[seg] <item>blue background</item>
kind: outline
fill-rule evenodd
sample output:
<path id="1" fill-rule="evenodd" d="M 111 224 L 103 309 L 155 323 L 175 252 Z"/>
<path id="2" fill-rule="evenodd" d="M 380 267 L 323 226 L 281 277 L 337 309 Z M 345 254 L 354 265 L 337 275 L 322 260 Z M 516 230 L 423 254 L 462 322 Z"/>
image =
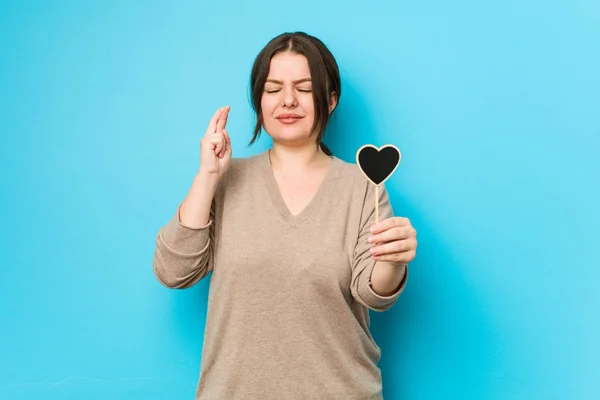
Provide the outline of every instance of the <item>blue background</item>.
<path id="1" fill-rule="evenodd" d="M 0 10 L 0 399 L 193 399 L 198 375 L 205 317 L 208 279 L 185 291 L 167 290 L 156 281 L 151 268 L 156 230 L 168 220 L 187 191 L 198 165 L 200 139 L 216 107 L 232 105 L 228 125 L 235 158 L 254 154 L 270 146 L 267 134 L 249 148 L 253 119 L 248 96 L 248 80 L 253 59 L 269 39 L 285 31 L 303 30 L 324 40 L 340 63 L 343 85 L 341 103 L 325 139 L 338 157 L 351 162 L 362 144 L 396 144 L 404 154 L 400 167 L 387 183 L 396 214 L 409 217 L 418 231 L 419 249 L 405 293 L 389 312 L 372 314 L 372 330 L 383 351 L 382 364 L 385 399 L 599 399 L 600 341 L 600 256 L 596 247 L 600 234 L 600 157 L 600 4 L 591 0 L 549 1 L 309 1 L 287 3 L 279 1 L 14 1 L 3 1 Z"/>

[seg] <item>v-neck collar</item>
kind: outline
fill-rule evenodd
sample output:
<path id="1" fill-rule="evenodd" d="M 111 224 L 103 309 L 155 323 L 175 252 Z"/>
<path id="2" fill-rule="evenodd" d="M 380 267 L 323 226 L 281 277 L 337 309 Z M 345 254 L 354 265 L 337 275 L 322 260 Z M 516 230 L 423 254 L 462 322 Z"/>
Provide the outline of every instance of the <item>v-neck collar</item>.
<path id="1" fill-rule="evenodd" d="M 299 225 L 305 222 L 315 215 L 316 215 L 324 199 L 326 199 L 331 192 L 332 182 L 341 164 L 341 160 L 334 156 L 330 156 L 332 159 L 325 175 L 321 183 L 312 198 L 299 214 L 293 215 L 286 204 L 284 200 L 277 182 L 272 168 L 268 150 L 259 154 L 259 164 L 264 177 L 268 192 L 275 208 L 282 218 L 289 226 L 294 227 Z"/>

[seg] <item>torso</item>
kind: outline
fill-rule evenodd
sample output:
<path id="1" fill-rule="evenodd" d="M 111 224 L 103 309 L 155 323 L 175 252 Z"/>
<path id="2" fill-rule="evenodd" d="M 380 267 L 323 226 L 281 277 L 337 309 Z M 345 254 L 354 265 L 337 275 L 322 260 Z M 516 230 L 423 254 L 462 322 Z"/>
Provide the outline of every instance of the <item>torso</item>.
<path id="1" fill-rule="evenodd" d="M 312 171 L 285 176 L 272 171 L 267 153 L 233 161 L 215 197 L 213 269 L 209 289 L 207 318 L 197 398 L 308 398 L 381 399 L 381 375 L 377 365 L 381 353 L 369 331 L 369 312 L 356 299 L 359 273 L 367 265 L 355 249 L 365 213 L 365 197 L 370 185 L 356 167 L 333 157 L 328 169 L 326 160 Z M 382 206 L 382 217 L 387 215 Z"/>

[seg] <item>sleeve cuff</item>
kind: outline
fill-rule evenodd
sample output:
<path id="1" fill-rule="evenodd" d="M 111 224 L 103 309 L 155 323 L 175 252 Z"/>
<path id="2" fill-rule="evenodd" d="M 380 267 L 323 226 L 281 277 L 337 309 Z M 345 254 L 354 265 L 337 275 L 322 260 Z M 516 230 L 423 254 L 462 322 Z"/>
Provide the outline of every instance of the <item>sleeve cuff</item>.
<path id="1" fill-rule="evenodd" d="M 388 296 L 382 296 L 376 293 L 371 286 L 371 282 L 369 278 L 366 284 L 361 287 L 359 291 L 359 294 L 366 304 L 369 304 L 371 309 L 375 311 L 382 311 L 386 310 L 392 306 L 404 289 L 406 285 L 408 276 L 408 264 L 403 277 L 403 278 L 397 290 L 392 294 Z M 375 262 L 364 272 L 370 277 L 375 264 Z"/>
<path id="2" fill-rule="evenodd" d="M 187 254 L 191 255 L 203 252 L 209 244 L 209 229 L 213 222 L 211 219 L 207 224 L 198 228 L 190 228 L 182 224 L 180 220 L 179 214 L 181 206 L 178 206 L 176 213 L 168 223 L 161 229 L 160 236 L 167 246 L 176 252 L 183 254 Z"/>

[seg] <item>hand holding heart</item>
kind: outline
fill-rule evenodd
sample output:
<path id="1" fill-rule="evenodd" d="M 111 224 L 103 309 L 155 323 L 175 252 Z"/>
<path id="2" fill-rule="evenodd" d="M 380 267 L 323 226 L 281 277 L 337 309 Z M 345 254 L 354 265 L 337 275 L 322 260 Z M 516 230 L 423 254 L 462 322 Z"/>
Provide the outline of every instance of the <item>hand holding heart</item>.
<path id="1" fill-rule="evenodd" d="M 408 218 L 400 217 L 391 217 L 372 225 L 371 230 L 371 235 L 367 241 L 375 246 L 370 249 L 375 261 L 380 261 L 397 262 L 403 264 L 408 264 L 415 258 L 417 245 L 416 231 L 410 222 Z"/>

